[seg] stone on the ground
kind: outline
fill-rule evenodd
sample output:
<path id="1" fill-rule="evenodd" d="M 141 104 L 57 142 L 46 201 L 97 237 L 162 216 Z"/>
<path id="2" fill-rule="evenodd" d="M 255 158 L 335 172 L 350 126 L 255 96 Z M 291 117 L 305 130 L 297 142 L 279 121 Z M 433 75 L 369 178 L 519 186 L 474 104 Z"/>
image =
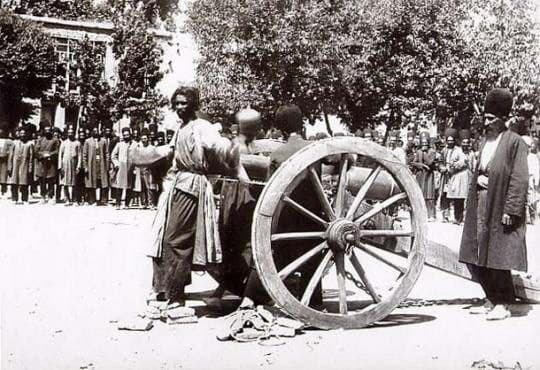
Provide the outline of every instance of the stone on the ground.
<path id="1" fill-rule="evenodd" d="M 138 331 L 146 331 L 150 330 L 153 326 L 153 322 L 151 319 L 138 317 L 128 321 L 121 322 L 117 325 L 119 330 Z"/>

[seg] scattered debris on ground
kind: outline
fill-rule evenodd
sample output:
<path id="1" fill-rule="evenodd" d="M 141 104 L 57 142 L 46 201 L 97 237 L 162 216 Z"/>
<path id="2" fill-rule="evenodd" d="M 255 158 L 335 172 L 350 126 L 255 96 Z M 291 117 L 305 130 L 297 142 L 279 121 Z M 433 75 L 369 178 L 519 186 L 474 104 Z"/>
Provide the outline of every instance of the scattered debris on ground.
<path id="1" fill-rule="evenodd" d="M 233 340 L 239 342 L 257 342 L 261 345 L 272 346 L 285 345 L 285 341 L 281 338 L 292 338 L 304 328 L 304 324 L 288 317 L 280 311 L 275 309 L 268 309 L 261 306 L 254 309 L 241 309 L 231 314 L 225 318 L 226 323 L 223 329 L 216 337 L 219 341 L 226 341 Z"/>
<path id="2" fill-rule="evenodd" d="M 518 361 L 513 365 L 509 365 L 505 364 L 501 361 L 489 361 L 484 359 L 482 360 L 473 362 L 471 366 L 472 369 L 484 369 L 491 370 L 489 369 L 502 370 L 522 370 L 529 369 L 529 367 L 523 367 Z"/>

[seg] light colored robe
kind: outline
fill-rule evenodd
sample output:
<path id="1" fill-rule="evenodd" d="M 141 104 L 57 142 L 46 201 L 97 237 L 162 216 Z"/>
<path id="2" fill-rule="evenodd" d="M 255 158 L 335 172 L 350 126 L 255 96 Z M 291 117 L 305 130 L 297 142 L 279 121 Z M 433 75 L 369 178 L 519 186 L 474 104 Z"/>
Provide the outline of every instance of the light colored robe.
<path id="1" fill-rule="evenodd" d="M 81 143 L 77 140 L 72 141 L 68 139 L 62 142 L 60 146 L 58 161 L 58 168 L 62 170 L 63 172 L 60 177 L 60 185 L 67 186 L 75 186 L 77 173 L 80 171 L 82 165 L 81 150 Z"/>

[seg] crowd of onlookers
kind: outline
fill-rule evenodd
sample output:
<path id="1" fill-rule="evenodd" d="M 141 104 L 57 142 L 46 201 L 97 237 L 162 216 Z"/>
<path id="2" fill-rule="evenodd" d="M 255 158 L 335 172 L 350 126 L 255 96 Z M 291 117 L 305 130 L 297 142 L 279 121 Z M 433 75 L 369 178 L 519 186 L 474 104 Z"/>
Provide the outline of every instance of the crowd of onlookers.
<path id="1" fill-rule="evenodd" d="M 62 203 L 66 206 L 87 204 L 106 205 L 112 202 L 119 208 L 132 206 L 139 206 L 143 208 L 155 208 L 161 188 L 161 180 L 165 175 L 170 165 L 169 161 L 159 162 L 150 168 L 131 166 L 130 148 L 137 146 L 143 148 L 167 145 L 175 131 L 161 132 L 152 127 L 140 131 L 135 129 L 123 129 L 119 138 L 110 128 L 105 128 L 102 133 L 99 129 L 80 129 L 76 132 L 72 125 L 63 131 L 46 125 L 38 132 L 33 126 L 27 125 L 18 128 L 9 134 L 0 129 L 0 191 L 2 198 L 10 197 L 15 204 L 28 204 L 30 197 L 40 198 L 40 203 Z"/>
<path id="2" fill-rule="evenodd" d="M 168 145 L 174 135 L 174 130 L 158 131 L 154 124 L 143 130 L 124 128 L 118 137 L 109 127 L 102 131 L 96 128 L 75 130 L 71 125 L 64 131 L 45 125 L 39 132 L 32 126 L 21 126 L 9 134 L 0 129 L 0 193 L 3 198 L 10 197 L 15 204 L 27 204 L 30 197 L 40 198 L 40 203 L 62 203 L 67 206 L 88 204 L 101 205 L 114 204 L 118 209 L 133 206 L 152 209 L 156 207 L 161 188 L 162 181 L 170 166 L 170 160 L 163 160 L 149 167 L 132 166 L 129 150 L 135 146 L 143 151 L 156 146 Z M 416 134 L 409 132 L 405 141 L 397 131 L 382 136 L 374 129 L 357 130 L 355 135 L 376 142 L 392 151 L 401 162 L 407 165 L 415 175 L 424 196 L 430 222 L 437 219 L 437 208 L 441 211 L 442 221 L 462 224 L 469 185 L 478 156 L 480 142 L 473 137 L 468 130 L 448 129 L 442 137 L 430 137 L 427 131 Z M 540 175 L 538 139 L 523 136 L 530 148 L 529 163 L 530 181 L 528 223 L 534 223 L 537 213 L 536 206 Z M 281 132 L 273 129 L 266 132 L 261 131 L 258 138 L 282 139 Z M 221 129 L 222 135 L 232 139 L 238 134 L 238 125 Z M 314 141 L 330 137 L 325 133 L 319 133 L 308 138 Z M 343 136 L 348 134 L 337 133 L 333 136 Z"/>
<path id="3" fill-rule="evenodd" d="M 416 135 L 412 132 L 408 132 L 406 142 L 401 138 L 399 131 L 393 132 L 386 138 L 374 130 L 357 131 L 356 135 L 375 141 L 379 144 L 388 147 L 399 159 L 402 163 L 406 164 L 415 175 L 423 194 L 428 212 L 428 221 L 436 221 L 438 208 L 441 212 L 443 222 L 452 222 L 458 224 L 463 224 L 465 207 L 470 185 L 473 180 L 474 169 L 477 164 L 481 147 L 481 139 L 474 138 L 469 130 L 458 130 L 451 128 L 446 130 L 443 137 L 430 137 L 426 130 Z M 529 180 L 527 223 L 534 224 L 537 214 L 537 194 L 540 189 L 540 153 L 538 152 L 539 142 L 537 137 L 521 136 L 529 148 L 528 162 Z"/>

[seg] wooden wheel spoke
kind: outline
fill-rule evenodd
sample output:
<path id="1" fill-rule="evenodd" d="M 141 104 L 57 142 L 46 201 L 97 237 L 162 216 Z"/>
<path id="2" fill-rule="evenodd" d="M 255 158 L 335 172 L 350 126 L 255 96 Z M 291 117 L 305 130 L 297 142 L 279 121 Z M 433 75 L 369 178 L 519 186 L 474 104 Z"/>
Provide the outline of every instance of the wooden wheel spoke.
<path id="1" fill-rule="evenodd" d="M 347 176 L 348 154 L 342 154 L 340 162 L 340 170 L 338 186 L 335 203 L 335 215 L 339 218 L 343 216 L 345 205 L 345 196 L 347 184 Z"/>
<path id="2" fill-rule="evenodd" d="M 391 230 L 377 229 L 375 230 L 362 230 L 361 233 L 361 237 L 412 237 L 413 233 L 411 231 L 401 230 Z"/>
<path id="3" fill-rule="evenodd" d="M 361 224 L 370 218 L 374 216 L 395 203 L 399 201 L 407 198 L 407 194 L 404 192 L 395 195 L 373 206 L 373 208 L 364 213 L 364 214 L 355 220 L 355 223 Z"/>
<path id="4" fill-rule="evenodd" d="M 328 222 L 323 220 L 318 216 L 295 201 L 286 195 L 283 199 L 283 201 L 289 205 L 298 212 L 303 215 L 307 217 L 321 225 L 321 226 L 328 227 Z"/>
<path id="5" fill-rule="evenodd" d="M 377 303 L 381 302 L 381 297 L 377 293 L 375 289 L 367 277 L 366 273 L 356 255 L 353 250 L 349 258 L 350 258 L 352 264 L 358 275 L 364 284 L 368 292 L 374 301 Z"/>
<path id="6" fill-rule="evenodd" d="M 392 262 L 387 259 L 373 250 L 372 248 L 365 244 L 361 243 L 359 243 L 358 248 L 368 255 L 374 258 L 383 263 L 384 263 L 400 272 L 400 277 L 407 272 L 407 269 Z"/>
<path id="7" fill-rule="evenodd" d="M 329 219 L 331 221 L 335 220 L 336 217 L 332 208 L 330 202 L 328 198 L 324 192 L 324 189 L 321 181 L 317 173 L 313 167 L 310 167 L 309 172 L 310 177 L 312 182 L 314 186 L 316 195 L 321 203 L 324 211 Z"/>
<path id="8" fill-rule="evenodd" d="M 331 266 L 333 262 L 332 257 L 333 253 L 330 249 L 325 255 L 311 278 L 301 299 L 301 303 L 306 306 L 308 306 L 316 287 L 321 280 L 323 276 L 324 271 Z"/>
<path id="9" fill-rule="evenodd" d="M 278 241 L 296 240 L 317 239 L 324 239 L 327 233 L 318 231 L 316 232 L 299 232 L 281 233 L 273 234 L 271 237 L 271 241 L 275 242 Z"/>
<path id="10" fill-rule="evenodd" d="M 347 296 L 345 274 L 345 266 L 344 253 L 337 253 L 335 257 L 337 278 L 339 291 L 339 308 L 340 314 L 347 314 L 348 310 L 347 303 Z"/>
<path id="11" fill-rule="evenodd" d="M 352 204 L 347 213 L 346 218 L 350 220 L 352 219 L 355 213 L 362 202 L 365 198 L 370 188 L 373 184 L 380 172 L 381 172 L 382 168 L 381 166 L 378 166 L 374 169 L 373 169 L 362 186 L 360 188 Z"/>
<path id="12" fill-rule="evenodd" d="M 279 276 L 282 280 L 285 279 L 292 273 L 307 262 L 310 259 L 328 247 L 325 241 L 314 248 L 302 255 L 292 262 L 290 263 L 279 272 Z"/>

